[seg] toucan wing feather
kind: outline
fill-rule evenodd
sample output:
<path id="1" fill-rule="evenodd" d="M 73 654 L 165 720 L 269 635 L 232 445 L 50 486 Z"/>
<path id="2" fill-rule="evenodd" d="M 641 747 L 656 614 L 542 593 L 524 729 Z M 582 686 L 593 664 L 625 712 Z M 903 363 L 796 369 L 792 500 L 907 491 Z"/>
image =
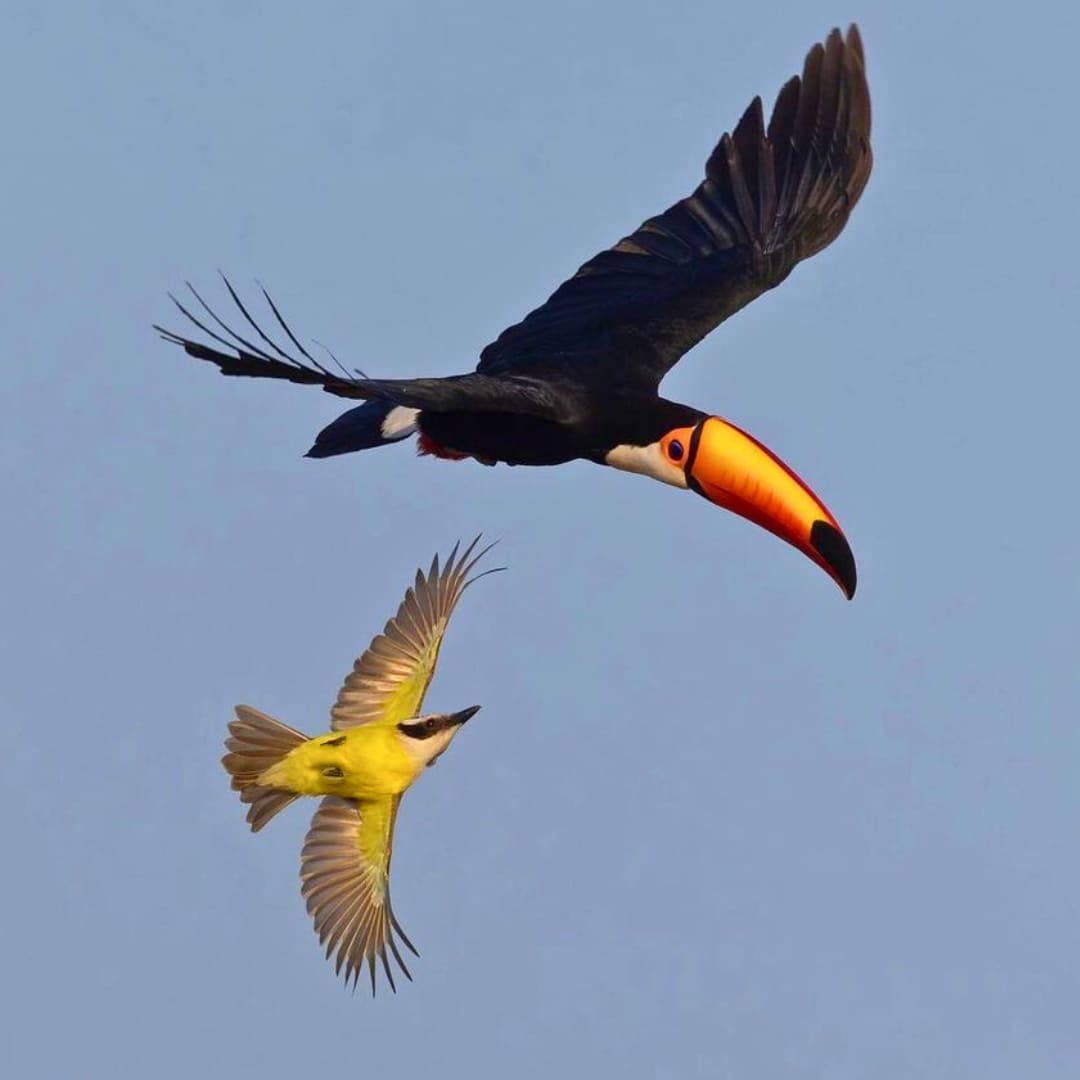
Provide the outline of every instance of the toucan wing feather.
<path id="1" fill-rule="evenodd" d="M 590 358 L 629 354 L 655 384 L 692 347 L 717 325 L 765 291 L 782 282 L 797 263 L 823 249 L 840 233 L 871 174 L 870 104 L 861 39 L 853 24 L 844 38 L 837 29 L 807 54 L 802 75 L 788 81 L 779 94 L 766 129 L 760 98 L 755 98 L 732 133 L 723 136 L 706 164 L 706 178 L 691 195 L 644 223 L 637 231 L 588 261 L 542 305 L 484 349 L 478 370 L 487 373 L 510 371 L 548 357 L 577 353 L 585 363 Z"/>
<path id="2" fill-rule="evenodd" d="M 268 293 L 263 288 L 262 293 L 280 329 L 291 343 L 295 354 L 283 348 L 254 319 L 227 278 L 222 275 L 224 283 L 239 313 L 250 328 L 248 337 L 239 334 L 225 322 L 189 282 L 187 287 L 202 316 L 197 316 L 174 295 L 169 296 L 181 314 L 202 333 L 222 347 L 215 347 L 157 325 L 153 328 L 167 341 L 181 347 L 189 356 L 215 364 L 226 376 L 276 379 L 300 384 L 317 385 L 335 396 L 364 400 L 377 395 L 364 391 L 361 373 L 348 371 L 331 354 L 330 359 L 339 368 L 337 372 L 314 358 L 295 336 Z"/>
<path id="3" fill-rule="evenodd" d="M 330 359 L 339 371 L 315 359 L 294 335 L 270 296 L 263 290 L 264 299 L 292 347 L 290 352 L 256 322 L 227 278 L 223 281 L 239 314 L 249 327 L 246 337 L 228 325 L 189 283 L 193 301 L 187 306 L 173 295 L 173 302 L 184 317 L 215 344 L 209 344 L 155 325 L 162 338 L 181 347 L 191 357 L 215 364 L 227 376 L 271 379 L 318 386 L 335 396 L 363 400 L 376 400 L 433 412 L 495 413 L 530 416 L 561 424 L 574 421 L 579 403 L 572 392 L 562 392 L 548 380 L 518 373 L 496 378 L 476 372 L 441 378 L 369 379 L 359 371 L 348 371 L 331 355 Z M 191 310 L 197 304 L 198 315 Z"/>

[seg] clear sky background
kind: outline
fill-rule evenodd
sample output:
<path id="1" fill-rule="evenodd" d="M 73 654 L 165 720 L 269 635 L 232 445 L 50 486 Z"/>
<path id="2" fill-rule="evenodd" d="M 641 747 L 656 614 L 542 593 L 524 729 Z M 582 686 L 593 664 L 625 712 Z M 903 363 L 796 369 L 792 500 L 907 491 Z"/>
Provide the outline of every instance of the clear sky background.
<path id="1" fill-rule="evenodd" d="M 1075 5 L 599 3 L 42 3 L 15 0 L 0 41 L 4 125 L 2 287 L 0 724 L 3 732 L 0 1067 L 6 1076 L 519 1077 L 1073 1077 L 1080 1057 L 1080 844 L 1076 427 L 1078 314 L 1075 81 L 1080 22 Z M 218 267 L 249 292 L 263 280 L 298 331 L 377 376 L 447 374 L 471 368 L 480 349 L 593 254 L 696 185 L 709 150 L 758 91 L 770 101 L 813 42 L 854 18 L 864 31 L 874 109 L 875 174 L 841 239 L 699 346 L 664 382 L 667 395 L 731 418 L 770 445 L 811 482 L 843 524 L 860 564 L 859 596 L 849 605 L 823 572 L 770 536 L 690 495 L 585 463 L 538 471 L 417 460 L 409 446 L 317 463 L 300 456 L 342 403 L 307 388 L 226 380 L 154 338 L 151 322 L 177 323 L 165 294 L 189 278 L 219 298 Z M 470 591 L 452 626 L 430 704 L 485 709 L 404 801 L 395 851 L 394 906 L 422 955 L 400 994 L 349 995 L 321 957 L 298 892 L 298 854 L 312 805 L 294 808 L 255 838 L 217 760 L 232 704 L 244 700 L 316 733 L 350 663 L 393 610 L 417 563 L 482 529 L 511 569 Z"/>

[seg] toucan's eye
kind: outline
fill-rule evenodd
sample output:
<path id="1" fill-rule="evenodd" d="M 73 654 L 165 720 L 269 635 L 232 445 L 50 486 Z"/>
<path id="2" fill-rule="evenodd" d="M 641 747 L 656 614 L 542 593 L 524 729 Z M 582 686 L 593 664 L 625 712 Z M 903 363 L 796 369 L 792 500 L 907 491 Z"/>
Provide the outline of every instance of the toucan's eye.
<path id="1" fill-rule="evenodd" d="M 342 779 L 344 775 L 343 771 L 338 766 L 331 766 L 323 769 L 322 774 L 324 777 L 334 779 Z"/>
<path id="2" fill-rule="evenodd" d="M 668 456 L 674 461 L 681 461 L 685 452 L 682 442 L 677 439 L 673 439 L 668 444 Z"/>

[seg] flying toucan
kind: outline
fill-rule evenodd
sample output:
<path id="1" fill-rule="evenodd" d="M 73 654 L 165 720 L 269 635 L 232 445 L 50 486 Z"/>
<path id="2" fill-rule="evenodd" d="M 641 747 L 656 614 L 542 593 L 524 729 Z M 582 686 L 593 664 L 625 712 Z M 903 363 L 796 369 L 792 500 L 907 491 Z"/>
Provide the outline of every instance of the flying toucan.
<path id="1" fill-rule="evenodd" d="M 783 85 L 766 127 L 760 96 L 754 99 L 731 134 L 724 135 L 706 163 L 704 180 L 694 192 L 587 262 L 543 304 L 484 348 L 475 372 L 439 378 L 372 379 L 316 361 L 300 343 L 264 290 L 269 309 L 299 356 L 284 351 L 256 323 L 227 279 L 224 284 L 251 331 L 247 339 L 233 331 L 190 289 L 205 315 L 198 317 L 173 298 L 182 313 L 227 352 L 156 327 L 165 338 L 229 375 L 271 378 L 318 385 L 335 396 L 364 400 L 321 431 L 307 456 L 321 458 L 385 445 L 418 433 L 419 452 L 449 459 L 473 458 L 485 464 L 556 465 L 579 458 L 638 473 L 699 494 L 785 539 L 823 568 L 851 599 L 856 589 L 855 558 L 835 519 L 799 477 L 764 446 L 726 420 L 658 396 L 659 383 L 674 364 L 717 325 L 787 277 L 797 263 L 823 249 L 840 233 L 867 182 L 872 167 L 870 103 L 861 38 L 854 24 L 844 36 L 836 29 L 807 53 L 802 73 Z"/>

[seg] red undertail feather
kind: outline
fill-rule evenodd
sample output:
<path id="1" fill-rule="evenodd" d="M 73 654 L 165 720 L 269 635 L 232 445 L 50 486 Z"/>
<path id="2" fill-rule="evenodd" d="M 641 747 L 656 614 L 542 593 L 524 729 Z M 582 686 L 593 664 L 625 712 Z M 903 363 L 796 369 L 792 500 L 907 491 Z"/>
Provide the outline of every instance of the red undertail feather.
<path id="1" fill-rule="evenodd" d="M 449 449 L 437 443 L 428 434 L 420 433 L 417 442 L 417 452 L 419 456 L 433 456 L 437 458 L 448 460 L 466 460 L 470 455 Z"/>

